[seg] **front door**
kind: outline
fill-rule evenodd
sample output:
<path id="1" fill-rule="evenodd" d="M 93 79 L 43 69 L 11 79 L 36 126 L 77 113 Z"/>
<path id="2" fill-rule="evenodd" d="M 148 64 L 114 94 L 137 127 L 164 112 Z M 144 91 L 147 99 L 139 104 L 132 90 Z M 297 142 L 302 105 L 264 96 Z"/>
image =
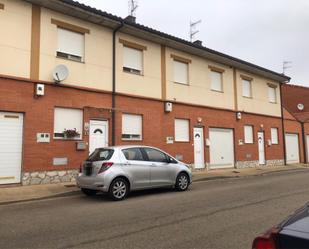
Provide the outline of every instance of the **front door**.
<path id="1" fill-rule="evenodd" d="M 265 153 L 264 136 L 264 132 L 258 132 L 258 144 L 259 160 L 259 164 L 261 165 L 265 165 Z"/>
<path id="2" fill-rule="evenodd" d="M 90 120 L 89 139 L 89 154 L 90 154 L 97 148 L 107 147 L 108 145 L 108 122 L 106 121 L 94 120 Z"/>
<path id="3" fill-rule="evenodd" d="M 201 169 L 205 167 L 204 154 L 204 143 L 203 128 L 194 128 L 194 135 L 193 133 L 194 139 L 194 164 L 196 169 Z"/>

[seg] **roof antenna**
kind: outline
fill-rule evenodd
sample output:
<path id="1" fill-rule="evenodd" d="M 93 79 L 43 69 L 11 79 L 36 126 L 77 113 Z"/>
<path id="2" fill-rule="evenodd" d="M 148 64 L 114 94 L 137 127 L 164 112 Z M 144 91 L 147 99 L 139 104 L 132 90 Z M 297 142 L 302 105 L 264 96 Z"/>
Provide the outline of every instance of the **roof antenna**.
<path id="1" fill-rule="evenodd" d="M 135 17 L 136 17 L 136 11 L 139 6 L 138 5 L 138 1 L 136 0 L 129 0 L 129 15 Z"/>
<path id="2" fill-rule="evenodd" d="M 193 22 L 190 20 L 190 42 L 193 42 L 194 38 L 194 37 L 198 32 L 199 34 L 199 30 L 196 29 L 197 25 L 201 23 L 203 21 L 201 20 L 200 20 Z"/>
<path id="3" fill-rule="evenodd" d="M 283 70 L 283 75 L 285 75 L 286 70 L 292 67 L 292 61 L 283 61 L 283 68 L 282 66 Z"/>

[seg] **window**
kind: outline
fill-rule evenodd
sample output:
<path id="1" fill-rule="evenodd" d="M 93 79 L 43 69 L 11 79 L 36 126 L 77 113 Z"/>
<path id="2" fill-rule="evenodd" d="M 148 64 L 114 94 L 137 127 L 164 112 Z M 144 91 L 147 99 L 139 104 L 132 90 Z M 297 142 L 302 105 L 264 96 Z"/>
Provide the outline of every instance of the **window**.
<path id="1" fill-rule="evenodd" d="M 127 160 L 144 161 L 144 160 L 141 150 L 138 148 L 132 148 L 123 150 L 122 151 Z"/>
<path id="2" fill-rule="evenodd" d="M 242 96 L 245 97 L 251 98 L 252 97 L 251 86 L 251 81 L 246 79 L 242 79 Z"/>
<path id="3" fill-rule="evenodd" d="M 211 90 L 222 92 L 223 92 L 223 86 L 222 77 L 222 73 L 220 72 L 215 71 L 211 71 Z"/>
<path id="4" fill-rule="evenodd" d="M 99 148 L 97 149 L 91 154 L 87 160 L 88 161 L 103 161 L 110 160 L 114 153 L 114 150 L 110 149 L 103 149 Z"/>
<path id="5" fill-rule="evenodd" d="M 123 114 L 122 117 L 122 139 L 125 140 L 142 140 L 142 116 L 140 115 L 127 114 Z"/>
<path id="6" fill-rule="evenodd" d="M 57 56 L 59 57 L 68 59 L 81 62 L 84 60 L 85 35 L 84 34 L 68 30 L 58 27 L 58 43 Z"/>
<path id="7" fill-rule="evenodd" d="M 148 157 L 149 161 L 156 162 L 166 162 L 168 161 L 167 156 L 167 155 L 160 151 L 150 148 L 144 148 L 145 151 Z"/>
<path id="8" fill-rule="evenodd" d="M 246 144 L 252 144 L 253 142 L 253 126 L 249 125 L 245 125 L 244 128 L 245 139 L 244 139 Z"/>
<path id="9" fill-rule="evenodd" d="M 175 119 L 175 141 L 178 142 L 189 142 L 189 120 L 183 119 Z"/>
<path id="10" fill-rule="evenodd" d="M 176 60 L 173 61 L 174 67 L 174 82 L 184 84 L 188 84 L 189 79 L 188 78 L 188 63 L 183 62 Z"/>
<path id="11" fill-rule="evenodd" d="M 143 51 L 138 49 L 131 48 L 126 46 L 123 47 L 124 53 L 123 71 L 138 74 L 142 74 L 143 68 Z"/>
<path id="12" fill-rule="evenodd" d="M 270 103 L 275 103 L 277 102 L 276 97 L 276 88 L 272 86 L 268 86 L 268 98 Z"/>
<path id="13" fill-rule="evenodd" d="M 271 143 L 274 144 L 278 144 L 278 128 L 271 128 Z"/>
<path id="14" fill-rule="evenodd" d="M 64 108 L 55 108 L 54 111 L 54 138 L 61 139 L 81 139 L 82 137 L 83 110 Z"/>

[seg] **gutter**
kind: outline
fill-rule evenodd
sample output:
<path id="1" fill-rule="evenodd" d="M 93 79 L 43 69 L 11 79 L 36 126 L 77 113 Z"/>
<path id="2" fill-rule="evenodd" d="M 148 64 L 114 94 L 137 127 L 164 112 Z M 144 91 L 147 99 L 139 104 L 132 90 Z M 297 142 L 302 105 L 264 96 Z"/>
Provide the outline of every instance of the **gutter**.
<path id="1" fill-rule="evenodd" d="M 286 160 L 286 147 L 285 132 L 284 115 L 283 104 L 282 87 L 283 83 L 281 81 L 280 84 L 280 96 L 281 110 L 281 114 L 282 130 L 283 146 L 284 161 L 284 165 L 287 165 Z"/>
<path id="2" fill-rule="evenodd" d="M 306 143 L 306 137 L 305 133 L 304 122 L 301 122 L 302 136 L 303 150 L 304 158 L 304 162 L 306 165 L 308 161 L 307 158 Z"/>
<path id="3" fill-rule="evenodd" d="M 120 25 L 115 29 L 113 31 L 113 42 L 112 65 L 113 63 L 112 68 L 112 146 L 115 146 L 116 144 L 116 101 L 116 33 L 124 26 L 124 22 L 122 21 Z"/>

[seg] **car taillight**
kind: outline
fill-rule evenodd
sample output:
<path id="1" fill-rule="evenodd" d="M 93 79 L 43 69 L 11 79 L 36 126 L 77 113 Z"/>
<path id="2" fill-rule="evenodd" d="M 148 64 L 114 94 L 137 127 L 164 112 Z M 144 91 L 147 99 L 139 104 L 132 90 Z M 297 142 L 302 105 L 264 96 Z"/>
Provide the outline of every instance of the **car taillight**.
<path id="1" fill-rule="evenodd" d="M 276 238 L 278 234 L 279 230 L 276 228 L 274 228 L 270 230 L 263 235 L 256 238 L 255 239 L 252 246 L 252 249 L 278 249 L 276 243 Z"/>
<path id="2" fill-rule="evenodd" d="M 104 162 L 101 167 L 99 171 L 98 170 L 98 174 L 102 173 L 111 167 L 114 163 L 112 162 Z"/>

